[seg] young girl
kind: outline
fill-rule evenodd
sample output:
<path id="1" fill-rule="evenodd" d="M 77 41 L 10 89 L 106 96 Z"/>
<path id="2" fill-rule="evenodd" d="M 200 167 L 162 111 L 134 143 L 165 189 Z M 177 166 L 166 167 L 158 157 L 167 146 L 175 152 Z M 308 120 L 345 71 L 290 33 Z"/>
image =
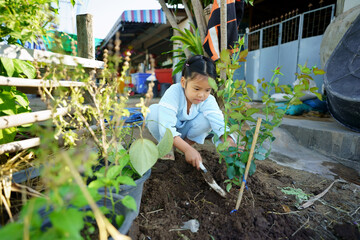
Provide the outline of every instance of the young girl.
<path id="1" fill-rule="evenodd" d="M 147 116 L 146 123 L 150 132 L 157 141 L 161 140 L 167 128 L 171 130 L 174 138 L 173 145 L 185 154 L 186 161 L 198 169 L 202 160 L 200 153 L 192 146 L 194 143 L 203 144 L 205 139 L 212 129 L 220 137 L 224 132 L 224 117 L 215 99 L 211 94 L 211 88 L 208 82 L 209 77 L 216 79 L 216 68 L 214 62 L 210 59 L 199 54 L 188 59 L 183 67 L 181 82 L 173 85 L 166 91 L 158 104 L 154 104 L 150 106 L 150 112 Z M 235 146 L 234 140 L 229 135 L 227 138 L 231 146 Z"/>

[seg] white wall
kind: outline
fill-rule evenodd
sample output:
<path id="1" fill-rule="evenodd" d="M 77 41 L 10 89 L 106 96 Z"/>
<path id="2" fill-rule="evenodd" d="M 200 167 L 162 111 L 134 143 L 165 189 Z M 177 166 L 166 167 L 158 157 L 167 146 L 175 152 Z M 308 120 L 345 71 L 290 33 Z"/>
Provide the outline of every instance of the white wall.
<path id="1" fill-rule="evenodd" d="M 345 0 L 344 5 L 344 10 L 343 10 L 344 12 L 358 5 L 360 5 L 360 0 Z"/>

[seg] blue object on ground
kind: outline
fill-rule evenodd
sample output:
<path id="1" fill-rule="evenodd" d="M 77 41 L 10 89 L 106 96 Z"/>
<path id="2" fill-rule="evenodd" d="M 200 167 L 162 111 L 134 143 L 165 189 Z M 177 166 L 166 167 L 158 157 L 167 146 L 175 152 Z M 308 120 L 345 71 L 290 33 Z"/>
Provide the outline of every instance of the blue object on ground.
<path id="1" fill-rule="evenodd" d="M 125 118 L 125 123 L 129 123 L 140 122 L 144 120 L 144 118 L 141 112 L 140 113 L 141 108 L 137 107 L 133 107 L 135 108 L 125 108 L 130 112 L 130 116 L 128 117 L 122 117 L 123 121 Z"/>
<path id="2" fill-rule="evenodd" d="M 327 104 L 326 101 L 321 101 L 320 99 L 316 98 L 315 99 L 311 99 L 303 101 L 303 103 L 311 107 L 312 109 L 323 113 L 328 112 Z"/>
<path id="3" fill-rule="evenodd" d="M 304 113 L 308 112 L 312 110 L 312 108 L 306 104 L 300 104 L 298 105 L 290 105 L 288 109 L 285 114 L 290 115 L 300 115 Z M 279 103 L 275 103 L 278 107 L 280 109 L 286 110 L 286 103 L 281 102 Z"/>
<path id="4" fill-rule="evenodd" d="M 144 117 L 141 112 L 141 108 L 137 107 L 133 107 L 135 108 L 124 108 L 126 109 L 130 112 L 130 116 L 126 117 L 127 116 L 123 116 L 121 119 L 126 121 L 124 122 L 129 124 L 130 125 L 125 125 L 122 127 L 130 127 L 137 126 L 141 125 L 143 120 L 144 120 Z M 114 119 L 113 118 L 113 116 L 110 116 L 110 120 Z M 108 121 L 105 119 L 104 121 L 107 123 Z"/>

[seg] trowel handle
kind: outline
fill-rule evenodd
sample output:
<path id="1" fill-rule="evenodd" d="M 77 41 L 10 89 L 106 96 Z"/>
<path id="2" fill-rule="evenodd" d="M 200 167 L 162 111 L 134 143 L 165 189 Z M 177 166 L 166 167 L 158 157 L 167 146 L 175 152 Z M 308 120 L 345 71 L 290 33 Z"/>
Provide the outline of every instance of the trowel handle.
<path id="1" fill-rule="evenodd" d="M 200 162 L 200 168 L 205 174 L 207 171 L 207 170 L 203 164 L 204 163 Z"/>

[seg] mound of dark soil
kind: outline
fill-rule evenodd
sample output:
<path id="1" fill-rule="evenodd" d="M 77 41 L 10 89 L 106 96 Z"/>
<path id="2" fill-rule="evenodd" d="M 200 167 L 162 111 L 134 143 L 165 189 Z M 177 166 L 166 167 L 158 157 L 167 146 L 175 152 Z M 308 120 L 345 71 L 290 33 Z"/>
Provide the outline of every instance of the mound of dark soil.
<path id="1" fill-rule="evenodd" d="M 360 213 L 359 209 L 360 197 L 360 187 L 348 182 L 343 183 L 338 182 L 321 198 L 308 208 L 300 210 L 296 206 L 298 202 L 294 195 L 287 195 L 280 190 L 285 187 L 289 187 L 301 189 L 309 195 L 317 195 L 327 188 L 333 181 L 310 173 L 281 166 L 269 160 L 258 161 L 256 173 L 248 178 L 247 185 L 240 208 L 237 212 L 231 213 L 235 206 L 239 190 L 233 187 L 225 200 L 212 190 L 204 180 L 201 173 L 185 162 L 184 156 L 177 152 L 175 161 L 159 161 L 154 167 L 150 179 L 145 183 L 140 212 L 128 234 L 134 239 L 254 239 L 359 239 L 359 225 Z M 224 164 L 219 164 L 218 155 L 214 149 L 203 145 L 199 149 L 205 163 L 219 185 L 225 188 L 224 181 L 226 177 Z M 197 219 L 200 224 L 198 232 L 192 232 L 188 230 L 179 230 L 183 223 L 192 219 Z"/>

